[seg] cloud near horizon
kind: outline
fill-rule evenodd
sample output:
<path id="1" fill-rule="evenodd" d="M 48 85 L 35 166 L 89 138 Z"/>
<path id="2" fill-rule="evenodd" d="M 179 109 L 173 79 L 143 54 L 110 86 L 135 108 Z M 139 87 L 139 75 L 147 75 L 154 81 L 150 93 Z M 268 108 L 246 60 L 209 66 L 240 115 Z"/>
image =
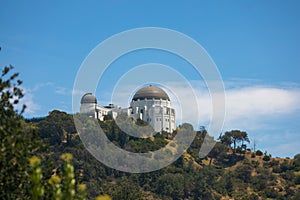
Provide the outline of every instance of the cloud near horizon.
<path id="1" fill-rule="evenodd" d="M 227 126 L 232 127 L 243 126 L 249 130 L 262 129 L 262 124 L 258 124 L 257 122 L 262 121 L 266 118 L 271 118 L 278 117 L 283 118 L 287 115 L 289 115 L 300 111 L 300 88 L 287 88 L 273 87 L 255 86 L 242 88 L 226 90 L 226 111 L 227 113 L 225 123 L 225 127 Z"/>
<path id="2" fill-rule="evenodd" d="M 24 111 L 25 116 L 29 115 L 30 116 L 36 114 L 36 112 L 40 110 L 41 109 L 41 105 L 37 104 L 35 100 L 34 99 L 34 95 L 32 91 L 26 88 L 22 87 L 23 93 L 25 94 L 23 98 L 20 101 L 17 107 L 17 108 L 19 111 L 21 110 L 23 105 L 26 105 L 25 113 Z"/>

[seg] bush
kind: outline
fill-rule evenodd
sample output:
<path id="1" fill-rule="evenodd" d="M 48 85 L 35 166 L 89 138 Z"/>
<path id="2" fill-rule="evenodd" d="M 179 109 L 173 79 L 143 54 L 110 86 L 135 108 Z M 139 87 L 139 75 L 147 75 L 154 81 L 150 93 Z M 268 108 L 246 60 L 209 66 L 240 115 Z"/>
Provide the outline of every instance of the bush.
<path id="1" fill-rule="evenodd" d="M 263 161 L 267 161 L 266 162 L 270 161 L 270 156 L 265 155 L 263 158 Z"/>
<path id="2" fill-rule="evenodd" d="M 252 160 L 251 163 L 251 165 L 255 168 L 259 167 L 259 162 L 257 161 Z"/>
<path id="3" fill-rule="evenodd" d="M 251 172 L 252 168 L 248 165 L 244 165 L 242 166 L 237 169 L 236 170 L 235 172 L 236 178 L 241 179 L 243 182 L 248 183 L 250 180 L 251 176 Z"/>
<path id="4" fill-rule="evenodd" d="M 279 161 L 275 160 L 273 160 L 269 163 L 271 167 L 274 167 L 279 166 Z"/>
<path id="5" fill-rule="evenodd" d="M 273 173 L 281 173 L 281 168 L 278 166 L 274 166 L 272 170 Z"/>
<path id="6" fill-rule="evenodd" d="M 295 170 L 300 171 L 300 154 L 298 154 L 294 156 L 294 158 L 293 165 Z"/>
<path id="7" fill-rule="evenodd" d="M 287 161 L 284 161 L 280 166 L 281 172 L 285 172 L 290 169 L 291 166 L 290 165 Z"/>
<path id="8" fill-rule="evenodd" d="M 121 200 L 124 199 L 131 199 L 138 200 L 142 199 L 142 193 L 138 185 L 139 184 L 134 183 L 129 179 L 126 177 L 122 177 L 115 186 L 111 194 L 112 198 L 115 199 Z"/>
<path id="9" fill-rule="evenodd" d="M 259 200 L 259 199 L 258 195 L 254 194 L 251 194 L 249 198 L 249 200 Z"/>
<path id="10" fill-rule="evenodd" d="M 298 184 L 296 185 L 300 184 L 300 175 L 299 175 L 295 177 L 295 184 Z"/>
<path id="11" fill-rule="evenodd" d="M 262 156 L 263 154 L 263 152 L 259 150 L 257 150 L 256 153 L 257 156 Z"/>
<path id="12" fill-rule="evenodd" d="M 273 189 L 266 189 L 264 192 L 264 196 L 267 198 L 277 198 L 278 197 L 278 193 Z"/>
<path id="13" fill-rule="evenodd" d="M 281 176 L 287 181 L 293 181 L 294 179 L 294 172 L 290 170 L 289 170 L 285 172 L 282 172 Z"/>
<path id="14" fill-rule="evenodd" d="M 170 197 L 174 199 L 182 199 L 183 194 L 184 190 L 184 177 L 180 174 L 172 174 L 168 173 L 170 174 L 165 174 L 158 178 L 157 189 L 156 189 L 158 194 L 165 196 Z"/>

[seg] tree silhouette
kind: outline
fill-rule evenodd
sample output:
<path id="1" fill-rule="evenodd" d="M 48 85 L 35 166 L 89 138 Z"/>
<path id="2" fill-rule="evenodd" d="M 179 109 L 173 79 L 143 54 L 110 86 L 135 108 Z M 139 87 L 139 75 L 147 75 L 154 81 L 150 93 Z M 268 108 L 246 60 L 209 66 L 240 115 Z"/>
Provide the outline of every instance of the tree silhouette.
<path id="1" fill-rule="evenodd" d="M 235 152 L 237 144 L 241 142 L 244 147 L 244 142 L 246 142 L 250 143 L 250 141 L 246 132 L 238 130 L 232 130 L 228 132 L 225 132 L 225 134 L 220 136 L 220 138 L 219 138 L 222 144 L 224 144 L 228 146 L 231 146 L 233 143 L 233 149 L 235 154 Z"/>

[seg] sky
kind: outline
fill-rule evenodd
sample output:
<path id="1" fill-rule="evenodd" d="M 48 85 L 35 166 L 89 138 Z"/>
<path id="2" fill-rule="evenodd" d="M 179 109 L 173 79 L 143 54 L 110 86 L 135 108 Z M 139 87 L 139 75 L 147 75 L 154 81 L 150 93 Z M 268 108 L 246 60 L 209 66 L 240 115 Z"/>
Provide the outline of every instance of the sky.
<path id="1" fill-rule="evenodd" d="M 254 140 L 257 148 L 279 157 L 291 157 L 300 152 L 300 55 L 300 3 L 296 1 L 162 1 L 62 1 L 8 1 L 0 0 L 0 66 L 13 65 L 23 81 L 22 87 L 25 93 L 23 101 L 28 107 L 25 114 L 28 118 L 45 116 L 52 110 L 56 109 L 72 113 L 72 98 L 74 82 L 79 69 L 84 60 L 95 47 L 111 36 L 130 29 L 148 27 L 160 27 L 175 30 L 192 38 L 202 46 L 214 61 L 224 81 L 226 98 L 226 116 L 223 131 L 238 129 L 246 131 L 251 139 L 249 147 L 253 148 Z M 186 86 L 181 81 L 188 81 L 199 93 L 195 98 L 198 104 L 200 122 L 205 126 L 209 125 L 211 114 L 211 98 L 201 79 L 192 70 L 188 70 L 188 64 L 175 56 L 164 52 L 151 50 L 130 53 L 115 61 L 109 69 L 105 78 L 99 83 L 96 95 L 99 102 L 104 105 L 111 102 L 114 89 L 114 101 L 123 107 L 127 106 L 131 94 L 119 92 L 136 88 L 132 83 L 120 81 L 130 68 L 151 62 L 160 63 L 176 68 L 186 79 L 166 79 L 158 74 L 162 84 L 172 87 L 177 96 L 186 96 Z M 180 120 L 194 123 L 193 108 Z M 182 104 L 182 109 L 190 105 Z M 133 77 L 138 75 L 138 69 Z"/>

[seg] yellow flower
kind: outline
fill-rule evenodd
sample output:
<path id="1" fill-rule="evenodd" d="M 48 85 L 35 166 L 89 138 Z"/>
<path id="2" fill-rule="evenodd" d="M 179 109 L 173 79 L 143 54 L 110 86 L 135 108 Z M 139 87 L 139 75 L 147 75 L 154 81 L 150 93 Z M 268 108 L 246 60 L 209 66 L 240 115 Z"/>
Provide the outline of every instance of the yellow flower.
<path id="1" fill-rule="evenodd" d="M 60 158 L 66 162 L 69 162 L 73 157 L 74 156 L 70 153 L 65 153 L 61 155 Z"/>
<path id="2" fill-rule="evenodd" d="M 79 192 L 84 192 L 86 189 L 86 185 L 84 184 L 79 184 L 77 187 Z"/>
<path id="3" fill-rule="evenodd" d="M 110 196 L 106 195 L 103 195 L 96 197 L 96 200 L 112 200 Z"/>
<path id="4" fill-rule="evenodd" d="M 41 159 L 36 156 L 32 156 L 34 157 L 29 158 L 29 162 L 32 167 L 35 167 L 39 165 L 41 161 Z"/>
<path id="5" fill-rule="evenodd" d="M 61 182 L 61 178 L 59 176 L 55 175 L 53 175 L 48 181 L 48 183 L 52 185 L 53 186 L 57 185 L 58 184 Z"/>

